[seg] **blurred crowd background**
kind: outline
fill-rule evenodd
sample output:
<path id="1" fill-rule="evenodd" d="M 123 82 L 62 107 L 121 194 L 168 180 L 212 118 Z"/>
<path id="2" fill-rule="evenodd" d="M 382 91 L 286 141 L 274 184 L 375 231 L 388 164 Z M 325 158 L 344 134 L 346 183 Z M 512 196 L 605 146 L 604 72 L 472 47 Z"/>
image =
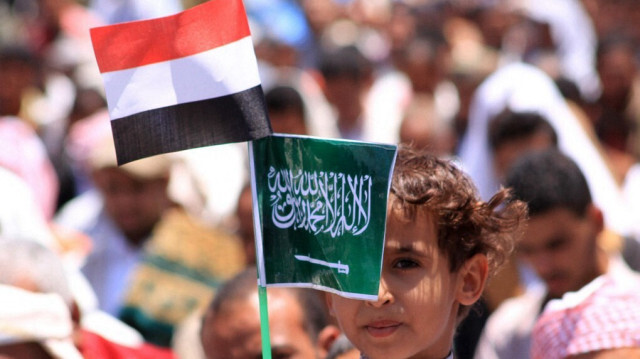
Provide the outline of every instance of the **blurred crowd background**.
<path id="1" fill-rule="evenodd" d="M 603 210 L 605 229 L 598 243 L 609 252 L 622 252 L 632 268 L 640 266 L 640 252 L 634 252 L 640 234 L 640 78 L 638 72 L 640 50 L 640 2 L 633 0 L 245 0 L 269 115 L 275 132 L 391 143 L 409 143 L 455 161 L 472 176 L 485 200 L 501 185 L 510 166 L 526 151 L 556 147 L 576 162 L 585 175 L 595 203 Z M 23 275 L 0 273 L 0 284 L 48 293 L 63 293 L 81 331 L 127 348 L 136 347 L 185 358 L 195 358 L 194 329 L 219 285 L 255 262 L 246 144 L 229 144 L 158 156 L 117 168 L 103 87 L 88 33 L 91 27 L 169 15 L 197 5 L 197 0 L 0 0 L 0 245 L 0 252 L 28 254 L 10 256 L 12 268 L 33 268 Z M 485 317 L 507 298 L 514 296 L 538 280 L 533 272 L 515 259 L 487 291 L 480 317 Z M 484 321 L 473 315 L 456 340 L 458 358 L 471 358 Z M 36 267 L 40 249 L 16 249 L 14 241 L 35 242 L 58 257 L 64 273 L 58 282 L 54 262 Z M 33 341 L 44 335 L 33 328 Z M 46 287 L 41 282 L 58 283 Z"/>

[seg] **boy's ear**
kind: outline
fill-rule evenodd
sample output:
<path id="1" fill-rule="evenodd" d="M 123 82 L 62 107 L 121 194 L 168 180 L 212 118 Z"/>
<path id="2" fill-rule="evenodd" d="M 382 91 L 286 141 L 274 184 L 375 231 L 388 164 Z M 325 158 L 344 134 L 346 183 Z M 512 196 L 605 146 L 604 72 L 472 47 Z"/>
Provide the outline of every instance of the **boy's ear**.
<path id="1" fill-rule="evenodd" d="M 488 262 L 487 257 L 483 254 L 477 254 L 467 260 L 460 270 L 459 276 L 457 296 L 457 300 L 463 305 L 469 306 L 475 303 L 481 296 L 485 287 L 488 275 Z"/>

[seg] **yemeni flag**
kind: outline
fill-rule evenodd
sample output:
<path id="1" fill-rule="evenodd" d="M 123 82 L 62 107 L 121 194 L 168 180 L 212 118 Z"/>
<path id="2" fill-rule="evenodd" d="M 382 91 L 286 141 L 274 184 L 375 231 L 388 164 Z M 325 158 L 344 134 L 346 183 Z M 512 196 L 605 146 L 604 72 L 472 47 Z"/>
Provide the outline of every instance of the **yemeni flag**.
<path id="1" fill-rule="evenodd" d="M 114 140 L 119 164 L 158 154 L 217 144 L 247 141 L 264 137 L 272 133 L 267 114 L 247 17 L 241 0 L 212 0 L 172 16 L 124 23 L 91 29 L 91 37 L 99 69 L 104 81 Z"/>
<path id="2" fill-rule="evenodd" d="M 250 148 L 257 262 L 261 286 L 300 287 L 314 288 L 354 299 L 377 300 L 382 263 L 388 195 L 397 151 L 397 146 L 345 140 L 337 140 L 300 136 L 275 134 L 250 143 Z"/>

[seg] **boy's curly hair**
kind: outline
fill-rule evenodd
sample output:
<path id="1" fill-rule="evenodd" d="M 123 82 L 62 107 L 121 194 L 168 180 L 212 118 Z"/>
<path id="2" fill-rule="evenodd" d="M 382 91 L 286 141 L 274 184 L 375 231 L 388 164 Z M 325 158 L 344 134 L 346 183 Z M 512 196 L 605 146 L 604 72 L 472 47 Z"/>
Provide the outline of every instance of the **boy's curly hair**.
<path id="1" fill-rule="evenodd" d="M 505 261 L 514 249 L 516 240 L 521 236 L 527 214 L 527 206 L 523 201 L 512 200 L 509 189 L 500 189 L 487 203 L 481 200 L 471 179 L 451 161 L 440 159 L 428 152 L 416 150 L 402 145 L 399 147 L 390 192 L 391 208 L 407 219 L 414 220 L 419 209 L 424 209 L 435 217 L 438 234 L 437 246 L 449 259 L 451 272 L 458 270 L 468 259 L 479 253 L 485 254 L 488 260 L 490 277 Z"/>

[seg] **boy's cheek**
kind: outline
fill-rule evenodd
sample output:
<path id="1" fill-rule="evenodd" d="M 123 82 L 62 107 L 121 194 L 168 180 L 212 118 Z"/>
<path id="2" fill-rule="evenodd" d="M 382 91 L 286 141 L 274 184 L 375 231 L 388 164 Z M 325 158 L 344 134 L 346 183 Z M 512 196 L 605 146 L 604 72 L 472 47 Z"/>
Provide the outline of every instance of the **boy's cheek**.
<path id="1" fill-rule="evenodd" d="M 327 293 L 325 296 L 327 307 L 329 314 L 337 320 L 340 321 L 341 319 L 350 318 L 355 315 L 363 301 L 354 299 L 350 299 L 342 297 L 336 294 Z"/>
<path id="2" fill-rule="evenodd" d="M 325 302 L 328 309 L 329 313 L 332 317 L 336 317 L 335 312 L 333 308 L 333 296 L 335 295 L 327 292 L 325 292 Z"/>

